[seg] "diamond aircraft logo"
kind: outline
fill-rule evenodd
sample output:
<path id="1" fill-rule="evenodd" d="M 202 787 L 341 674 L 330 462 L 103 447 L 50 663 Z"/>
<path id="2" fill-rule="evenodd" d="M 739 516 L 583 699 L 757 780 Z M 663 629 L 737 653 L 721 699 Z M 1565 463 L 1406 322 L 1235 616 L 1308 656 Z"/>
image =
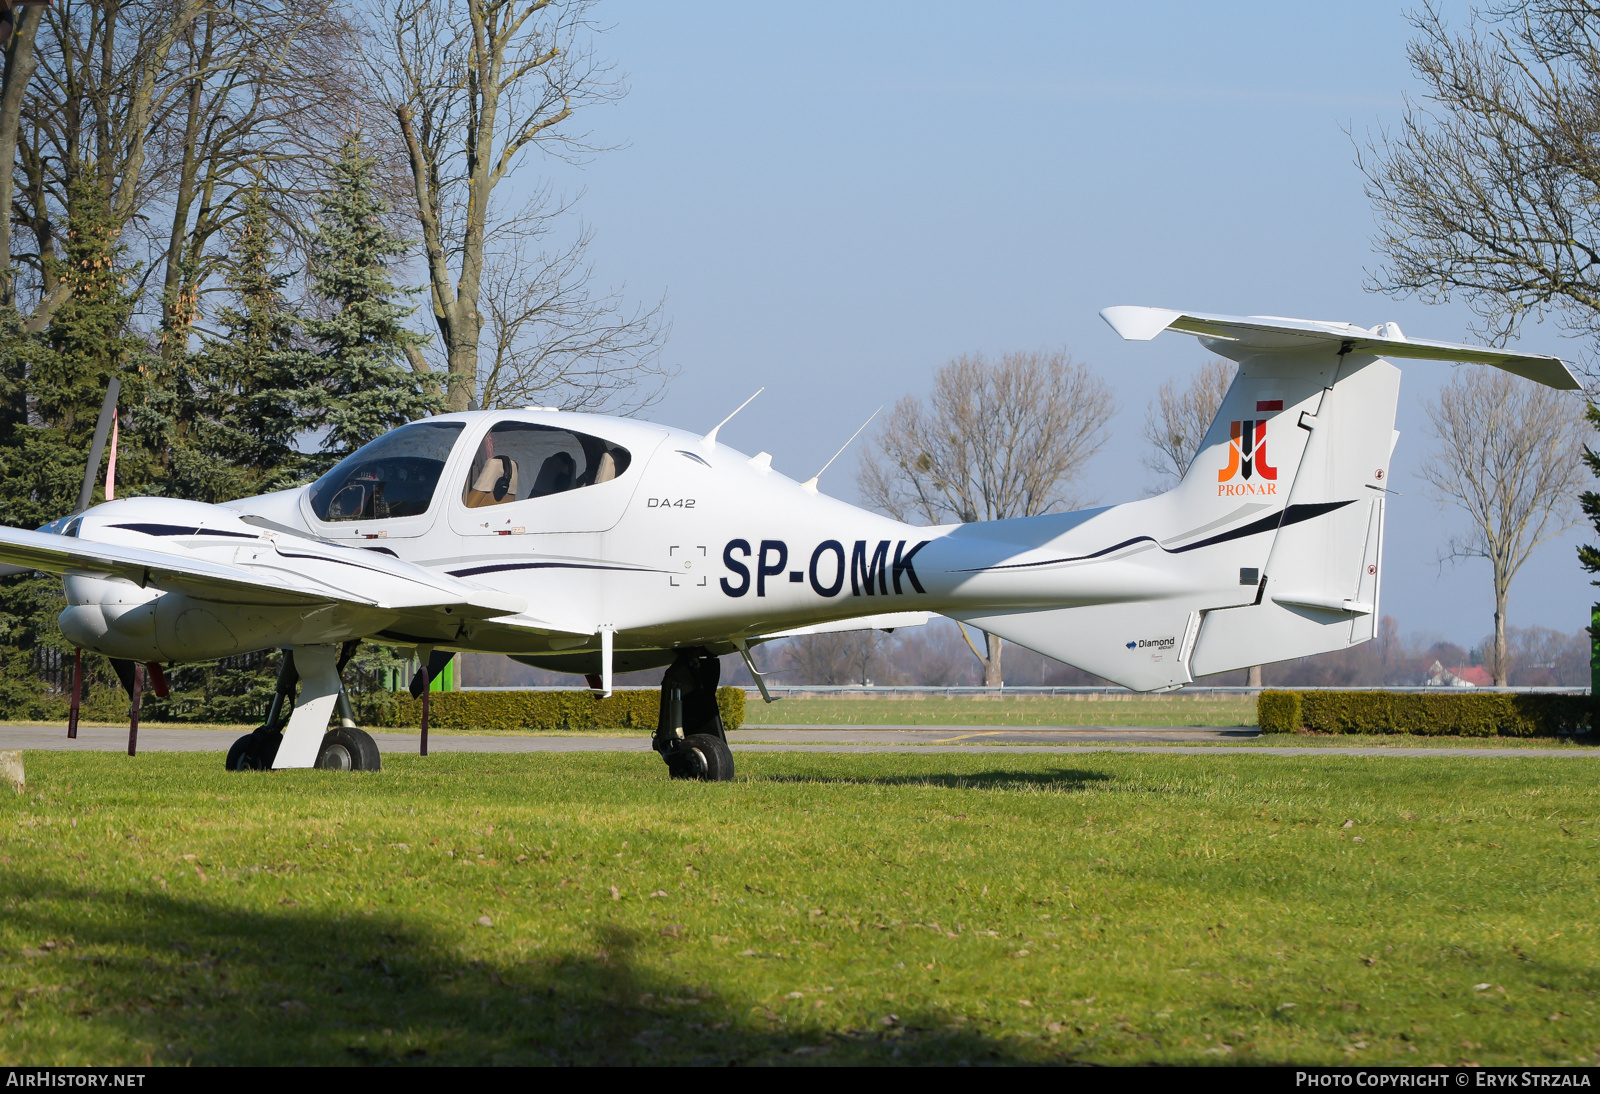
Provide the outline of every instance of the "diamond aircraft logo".
<path id="1" fill-rule="evenodd" d="M 1227 465 L 1218 472 L 1218 496 L 1253 495 L 1276 495 L 1277 469 L 1268 463 L 1266 450 L 1268 418 L 1235 420 L 1230 423 L 1230 439 L 1227 451 Z M 1283 400 L 1259 400 L 1255 405 L 1258 414 L 1283 410 Z"/>

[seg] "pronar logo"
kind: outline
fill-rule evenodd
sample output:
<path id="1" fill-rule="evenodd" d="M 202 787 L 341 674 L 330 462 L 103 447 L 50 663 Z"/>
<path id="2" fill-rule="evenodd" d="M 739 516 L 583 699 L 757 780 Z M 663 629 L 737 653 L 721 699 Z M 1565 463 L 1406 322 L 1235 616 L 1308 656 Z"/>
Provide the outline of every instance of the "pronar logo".
<path id="1" fill-rule="evenodd" d="M 1277 469 L 1268 463 L 1266 447 L 1268 418 L 1231 421 L 1226 466 L 1218 472 L 1218 495 L 1276 495 Z M 1257 400 L 1256 407 L 1258 414 L 1283 410 L 1282 399 Z"/>

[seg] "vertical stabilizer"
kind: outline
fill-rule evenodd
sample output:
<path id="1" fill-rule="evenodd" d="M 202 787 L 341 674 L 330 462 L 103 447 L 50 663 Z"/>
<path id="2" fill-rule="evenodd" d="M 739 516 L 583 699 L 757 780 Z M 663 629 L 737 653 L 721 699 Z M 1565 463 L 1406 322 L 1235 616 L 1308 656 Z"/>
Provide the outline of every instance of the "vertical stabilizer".
<path id="1" fill-rule="evenodd" d="M 1253 605 L 1210 611 L 1202 625 L 1193 660 L 1193 673 L 1201 675 L 1335 650 L 1373 637 L 1377 604 L 1384 505 L 1400 373 L 1391 363 L 1370 356 L 1350 354 L 1341 360 L 1335 380 L 1314 412 L 1301 412 L 1295 425 L 1307 437 L 1304 455 L 1288 498 L 1284 524 L 1276 534 L 1266 564 L 1260 601 Z M 1303 514 L 1315 514 L 1315 519 L 1287 520 Z"/>

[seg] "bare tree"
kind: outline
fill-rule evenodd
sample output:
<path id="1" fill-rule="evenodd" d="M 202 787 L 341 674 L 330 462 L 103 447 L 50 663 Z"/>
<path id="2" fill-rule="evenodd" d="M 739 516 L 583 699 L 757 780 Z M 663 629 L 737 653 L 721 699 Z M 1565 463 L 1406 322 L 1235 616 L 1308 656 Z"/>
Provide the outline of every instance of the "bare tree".
<path id="1" fill-rule="evenodd" d="M 26 325 L 30 330 L 42 329 L 70 292 L 69 283 L 57 276 L 53 262 L 67 183 L 82 169 L 96 173 L 116 231 L 120 232 L 148 201 L 153 182 L 146 168 L 151 141 L 164 116 L 181 93 L 181 83 L 165 79 L 173 50 L 205 6 L 206 0 L 165 0 L 144 4 L 122 4 L 112 0 L 65 0 L 46 10 L 34 51 L 40 67 L 24 107 L 27 124 L 17 140 L 18 164 L 23 185 L 13 216 L 29 227 L 37 245 L 32 255 L 16 255 L 37 277 L 37 297 Z"/>
<path id="2" fill-rule="evenodd" d="M 1582 632 L 1572 636 L 1540 625 L 1526 628 L 1508 626 L 1506 637 L 1508 649 L 1508 676 L 1517 686 L 1557 686 L 1588 682 L 1589 638 Z M 1494 638 L 1491 634 L 1483 644 L 1490 654 L 1484 660 L 1492 663 L 1492 649 Z"/>
<path id="3" fill-rule="evenodd" d="M 1460 294 L 1484 322 L 1479 334 L 1499 344 L 1512 335 L 1526 316 L 1553 313 L 1565 327 L 1590 337 L 1600 334 L 1600 144 L 1600 4 L 1589 0 L 1527 0 L 1475 10 L 1464 33 L 1454 33 L 1430 3 L 1411 17 L 1418 36 L 1409 44 L 1410 63 L 1426 89 L 1421 101 L 1410 100 L 1398 131 L 1380 134 L 1357 153 L 1380 224 L 1376 245 L 1389 261 L 1373 278 L 1372 288 L 1438 303 Z"/>
<path id="4" fill-rule="evenodd" d="M 348 62 L 352 30 L 334 0 L 176 0 L 136 5 L 107 0 L 65 0 L 50 12 L 39 38 L 40 73 L 26 102 L 17 151 L 15 217 L 34 236 L 34 250 L 18 256 L 30 272 L 39 327 L 65 297 L 52 265 L 58 247 L 68 182 L 79 169 L 99 173 L 115 225 L 142 268 L 142 288 L 154 284 L 156 308 L 167 331 L 186 328 L 198 312 L 199 295 L 227 254 L 211 244 L 240 214 L 240 196 L 245 187 L 265 196 L 291 246 L 310 217 L 326 158 L 349 126 L 357 91 Z"/>
<path id="5" fill-rule="evenodd" d="M 1506 640 L 1506 615 L 1509 590 L 1515 576 L 1536 546 L 1576 524 L 1576 497 L 1584 466 L 1574 455 L 1581 450 L 1585 403 L 1580 397 L 1546 388 L 1495 370 L 1468 366 L 1459 371 L 1426 409 L 1440 444 L 1421 472 L 1440 502 L 1454 505 L 1468 515 L 1471 531 L 1449 543 L 1445 558 L 1484 558 L 1490 563 L 1495 604 L 1492 670 L 1496 685 L 1507 683 L 1510 666 Z"/>
<path id="6" fill-rule="evenodd" d="M 298 251 L 309 236 L 330 163 L 354 124 L 361 93 L 348 61 L 355 39 L 352 27 L 335 0 L 235 0 L 209 6 L 186 28 L 172 54 L 168 76 L 182 91 L 161 116 L 152 143 L 150 175 L 157 192 L 138 225 L 148 225 L 149 275 L 159 272 L 162 327 L 181 336 L 168 341 L 179 348 L 187 341 L 181 334 L 199 314 L 200 296 L 227 260 L 228 250 L 212 244 L 244 215 L 242 194 L 248 189 L 269 204 L 285 248 Z"/>
<path id="7" fill-rule="evenodd" d="M 937 371 L 928 407 L 916 395 L 903 398 L 888 415 L 862 457 L 857 485 L 865 502 L 898 519 L 934 523 L 952 519 L 964 522 L 1029 516 L 1076 507 L 1083 501 L 1072 491 L 1087 462 L 1106 443 L 1106 423 L 1117 407 L 1108 383 L 1062 351 L 1008 353 L 992 364 L 979 354 L 959 356 Z M 986 633 L 984 653 L 968 642 L 984 669 L 986 685 L 1001 684 L 1001 639 Z"/>
<path id="8" fill-rule="evenodd" d="M 42 16 L 39 7 L 24 7 L 13 16 L 14 24 L 8 23 L 9 34 L 4 41 L 4 72 L 0 87 L 0 163 L 13 164 L 16 158 L 18 132 L 29 83 L 37 67 L 35 40 Z M 15 307 L 15 280 L 12 269 L 11 220 L 10 212 L 14 190 L 14 173 L 8 170 L 0 174 L 0 233 L 0 307 Z"/>
<path id="9" fill-rule="evenodd" d="M 1163 383 L 1156 398 L 1148 405 L 1142 435 L 1152 448 L 1144 458 L 1145 466 L 1157 475 L 1163 490 L 1176 486 L 1184 477 L 1220 407 L 1237 369 L 1233 362 L 1217 358 L 1203 364 L 1181 391 L 1173 379 Z"/>
<path id="10" fill-rule="evenodd" d="M 636 378 L 661 381 L 654 363 L 665 332 L 658 308 L 628 312 L 615 295 L 590 291 L 591 269 L 581 256 L 588 235 L 580 230 L 575 244 L 529 260 L 528 245 L 543 238 L 560 204 L 543 191 L 513 210 L 496 200 L 496 189 L 532 148 L 575 159 L 594 151 L 568 123 L 576 110 L 620 96 L 622 88 L 592 50 L 591 0 L 385 0 L 381 10 L 381 47 L 371 69 L 382 86 L 406 155 L 428 273 L 431 303 L 448 377 L 448 407 L 463 411 L 480 393 L 501 400 L 520 393 L 560 389 L 564 406 L 594 405 L 624 390 L 630 362 L 637 363 Z M 480 363 L 480 344 L 487 324 L 496 344 L 486 377 Z M 428 369 L 419 352 L 412 366 Z"/>
<path id="11" fill-rule="evenodd" d="M 805 635 L 787 640 L 781 654 L 780 671 L 785 678 L 795 683 L 826 685 L 870 684 L 889 640 L 882 631 L 866 630 Z"/>
<path id="12" fill-rule="evenodd" d="M 486 408 L 550 404 L 568 408 L 604 406 L 617 413 L 634 413 L 657 401 L 674 370 L 661 363 L 660 352 L 666 331 L 661 306 L 628 308 L 619 292 L 602 292 L 592 288 L 593 272 L 584 257 L 592 234 L 585 227 L 568 245 L 541 250 L 555 215 L 549 207 L 522 218 L 521 231 L 501 231 L 485 268 L 481 295 L 489 353 L 479 359 L 479 403 Z"/>

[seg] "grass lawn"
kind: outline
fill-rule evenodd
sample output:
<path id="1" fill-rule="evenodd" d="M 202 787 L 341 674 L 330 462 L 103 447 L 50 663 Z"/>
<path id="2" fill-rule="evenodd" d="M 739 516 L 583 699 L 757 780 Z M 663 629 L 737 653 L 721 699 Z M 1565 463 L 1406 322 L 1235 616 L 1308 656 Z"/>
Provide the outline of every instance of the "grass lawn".
<path id="1" fill-rule="evenodd" d="M 1179 756 L 1106 752 L 1076 756 L 743 754 L 734 784 L 671 783 L 654 758 L 617 754 L 388 756 L 382 774 L 227 774 L 214 754 L 27 753 L 28 791 L 0 793 L 0 1063 L 1033 1062 L 1596 1063 L 1600 780 L 1588 759 Z"/>
<path id="2" fill-rule="evenodd" d="M 767 725 L 980 725 L 1019 726 L 1055 725 L 1152 726 L 1235 726 L 1256 724 L 1256 703 L 1251 696 L 1232 698 L 1137 697 L 1116 699 L 1044 697 L 898 699 L 882 697 L 860 698 L 784 698 L 768 705 L 755 696 L 746 703 L 745 728 Z"/>
<path id="3" fill-rule="evenodd" d="M 1591 732 L 1576 736 L 1515 738 L 1503 737 L 1434 736 L 1403 734 L 1298 734 L 1263 734 L 1257 737 L 1237 740 L 1194 742 L 1210 746 L 1303 747 L 1345 748 L 1349 747 L 1380 748 L 1501 748 L 1576 751 L 1592 751 L 1599 742 Z"/>
<path id="4" fill-rule="evenodd" d="M 1183 747 L 1232 749 L 1325 748 L 1457 749 L 1462 748 L 1555 750 L 1585 752 L 1600 744 L 1592 733 L 1574 737 L 1534 738 L 1435 736 L 1396 734 L 1270 734 L 1222 739 L 1181 740 L 1107 740 L 1104 736 L 1088 739 L 1062 738 L 1043 730 L 1038 741 L 1016 740 L 1022 729 L 969 733 L 958 727 L 949 727 L 947 734 L 898 742 L 909 745 L 982 745 L 990 748 L 1044 744 L 1067 749 L 1076 745 L 1089 749 L 1120 748 L 1136 749 L 1174 745 Z M 797 731 L 774 730 L 764 735 L 760 726 L 747 727 L 750 736 L 736 735 L 737 744 L 787 743 L 784 734 Z M 610 731 L 566 731 L 556 734 L 531 734 L 527 735 L 624 735 L 634 731 L 614 730 Z M 907 726 L 883 731 L 867 730 L 862 733 L 911 731 L 919 728 Z M 1014 739 L 994 739 L 1004 733 Z M 850 730 L 839 730 L 840 735 L 850 735 Z M 937 730 L 941 727 L 924 727 L 924 731 Z"/>

